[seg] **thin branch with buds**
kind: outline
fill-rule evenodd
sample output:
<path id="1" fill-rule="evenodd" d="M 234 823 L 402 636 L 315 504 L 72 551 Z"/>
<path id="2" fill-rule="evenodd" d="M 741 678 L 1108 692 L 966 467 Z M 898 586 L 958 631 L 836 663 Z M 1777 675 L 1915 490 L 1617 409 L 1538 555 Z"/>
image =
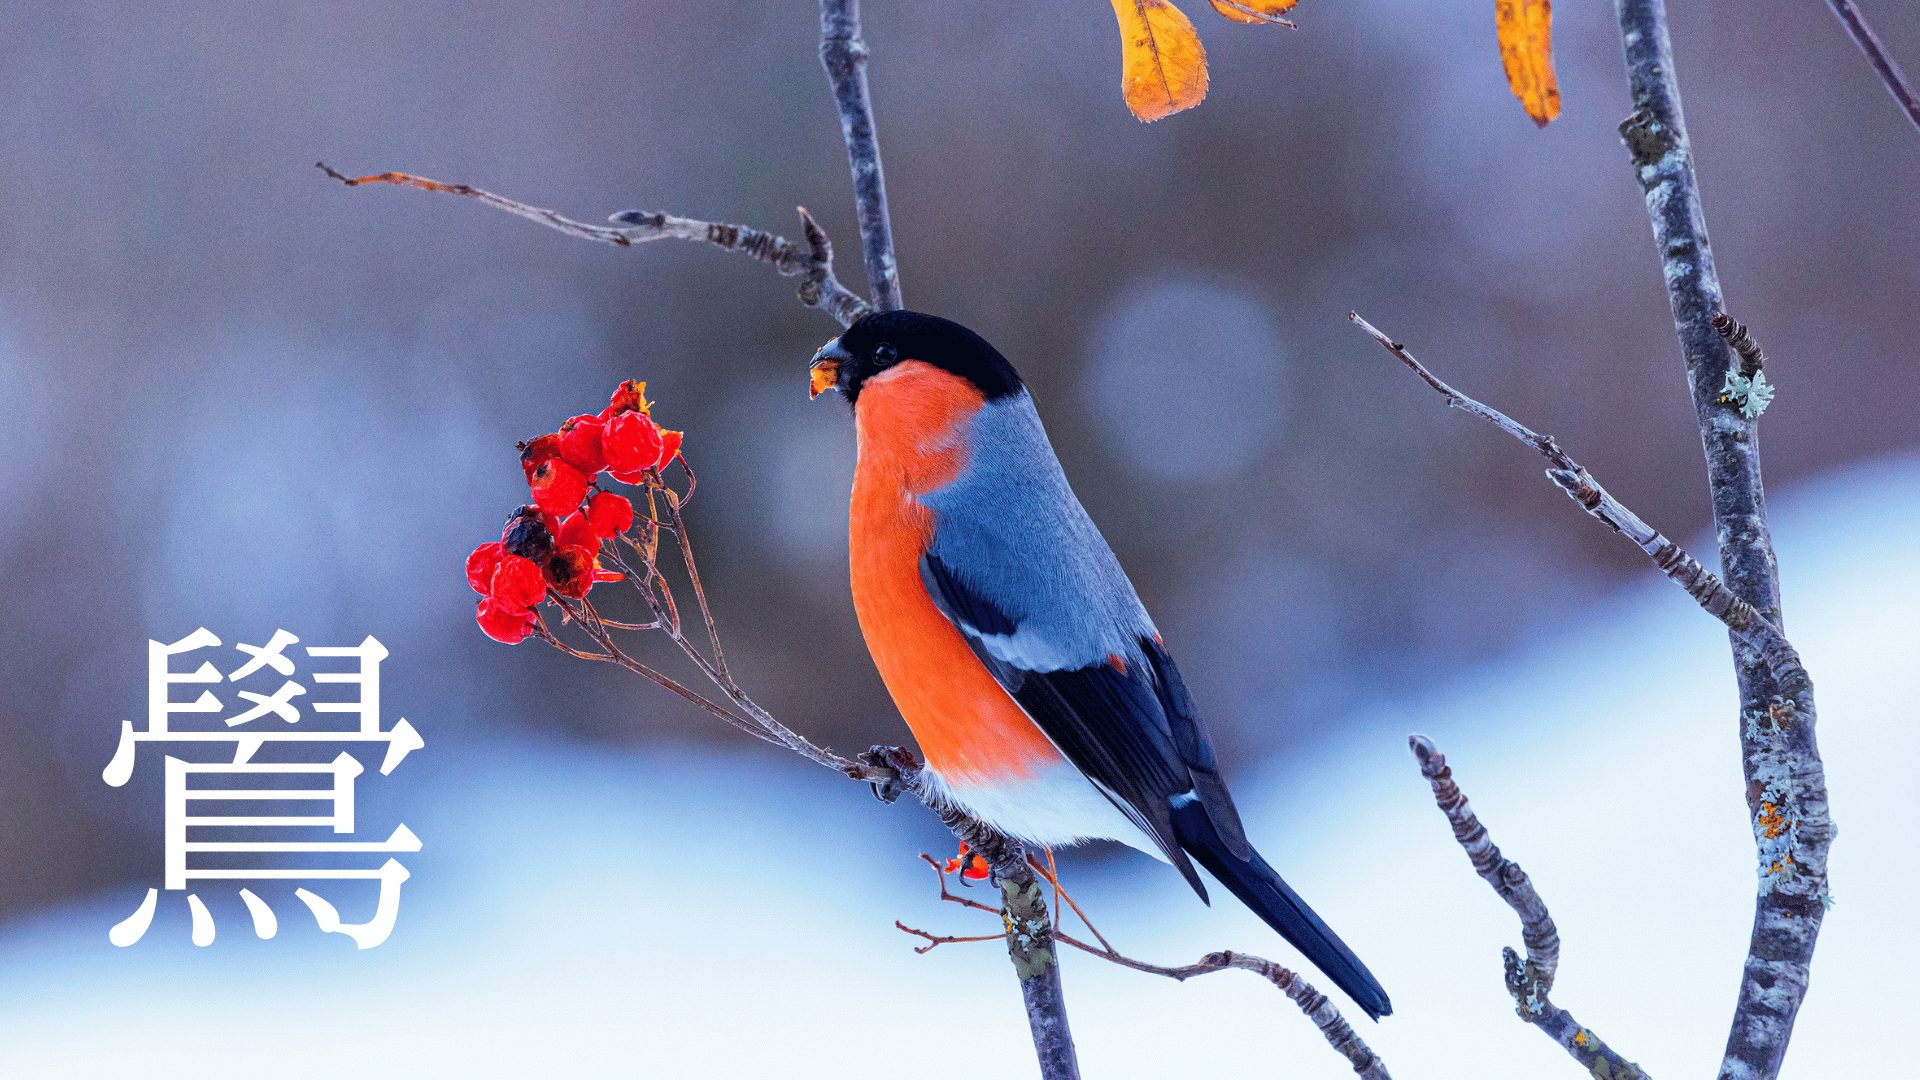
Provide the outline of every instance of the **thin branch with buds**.
<path id="1" fill-rule="evenodd" d="M 1413 735 L 1408 739 L 1423 776 L 1429 781 L 1436 803 L 1450 823 L 1455 838 L 1470 859 L 1475 870 L 1515 912 L 1521 921 L 1525 960 L 1510 947 L 1502 949 L 1506 984 L 1521 1018 L 1546 1033 L 1594 1076 L 1605 1076 L 1612 1080 L 1647 1080 L 1647 1073 L 1621 1056 L 1549 998 L 1559 964 L 1560 942 L 1556 927 L 1546 905 L 1521 867 L 1501 853 L 1459 789 L 1443 754 L 1425 736 Z"/>
<path id="2" fill-rule="evenodd" d="M 1352 311 L 1348 317 L 1456 408 L 1483 419 L 1535 450 L 1550 463 L 1545 475 L 1589 514 L 1635 543 L 1667 578 L 1683 588 L 1701 607 L 1759 653 L 1789 701 L 1793 702 L 1808 727 L 1813 719 L 1812 685 L 1797 653 L 1778 627 L 1689 554 L 1613 497 L 1592 475 L 1553 440 L 1469 396 L 1439 379 L 1399 343 Z"/>
<path id="3" fill-rule="evenodd" d="M 579 239 L 625 247 L 666 239 L 704 243 L 749 257 L 771 266 L 780 276 L 803 278 L 797 296 L 803 305 L 823 310 L 846 327 L 871 310 L 867 302 L 841 284 L 834 273 L 832 247 L 829 238 L 804 207 L 798 207 L 805 244 L 749 226 L 687 218 L 658 211 L 627 210 L 611 215 L 612 226 L 593 225 L 464 183 L 450 183 L 399 171 L 352 177 L 318 161 L 315 167 L 349 187 L 380 184 L 453 194 L 534 222 Z"/>

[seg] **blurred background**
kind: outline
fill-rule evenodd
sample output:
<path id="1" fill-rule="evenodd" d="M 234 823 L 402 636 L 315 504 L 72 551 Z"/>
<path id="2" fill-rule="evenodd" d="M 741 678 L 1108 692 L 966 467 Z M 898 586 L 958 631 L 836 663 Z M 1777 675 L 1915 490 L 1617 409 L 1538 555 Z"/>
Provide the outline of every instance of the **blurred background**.
<path id="1" fill-rule="evenodd" d="M 844 751 L 908 738 L 861 646 L 846 589 L 845 506 L 854 454 L 845 408 L 806 400 L 804 364 L 836 327 L 761 265 L 693 245 L 593 246 L 448 196 L 333 184 L 311 164 L 466 181 L 589 221 L 635 206 L 792 232 L 804 203 L 838 240 L 843 281 L 862 282 L 845 162 L 808 4 L 16 4 L 0 44 L 0 428 L 0 559 L 0 1070 L 15 1075 L 497 1072 L 835 1075 L 867 1039 L 911 1042 L 927 1076 L 1028 1069 L 1013 982 L 992 944 L 912 956 L 890 919 L 969 933 L 913 856 L 949 843 L 933 821 L 745 740 L 625 673 L 481 637 L 460 563 L 525 496 L 513 443 L 599 406 L 616 380 L 643 377 L 702 478 L 692 523 L 736 675 L 784 722 Z M 1464 389 L 1559 437 L 1626 502 L 1711 560 L 1701 454 L 1642 202 L 1614 130 L 1628 106 L 1610 6 L 1561 4 L 1554 27 L 1564 115 L 1537 131 L 1506 90 L 1488 10 L 1414 1 L 1303 4 L 1298 32 L 1235 26 L 1188 2 L 1212 60 L 1208 102 L 1148 128 L 1124 109 L 1114 18 L 1102 4 L 870 4 L 871 77 L 908 305 L 963 320 L 1001 347 L 1027 378 L 1078 493 L 1120 554 L 1208 712 L 1256 840 L 1382 976 L 1400 1009 L 1373 1044 L 1411 1075 L 1544 1075 L 1568 1066 L 1512 1017 L 1497 976 L 1511 921 L 1453 848 L 1401 741 L 1415 727 L 1441 737 L 1500 840 L 1542 882 L 1569 942 L 1562 1002 L 1655 1072 L 1711 1068 L 1731 1008 L 1752 883 L 1724 638 L 1626 544 L 1571 509 L 1524 451 L 1448 411 L 1343 318 L 1356 308 Z M 1886 1015 L 1913 944 L 1890 898 L 1916 878 L 1893 827 L 1912 735 L 1913 634 L 1884 615 L 1920 586 L 1900 564 L 1920 517 L 1920 428 L 1911 419 L 1920 235 L 1920 143 L 1820 4 L 1768 12 L 1720 0 L 1675 6 L 1676 54 L 1729 310 L 1755 328 L 1781 391 L 1764 431 L 1790 622 L 1820 686 L 1840 839 L 1831 919 L 1793 1065 L 1806 1077 L 1867 1054 L 1853 1005 Z M 393 941 L 366 954 L 290 915 L 279 940 L 254 943 L 228 897 L 216 947 L 195 951 L 176 903 L 132 950 L 104 940 L 160 872 L 156 749 L 126 789 L 100 782 L 121 724 L 144 710 L 146 644 L 207 626 L 231 644 L 291 629 L 306 644 L 386 643 L 384 702 L 427 741 L 392 777 L 365 777 L 368 821 L 405 821 L 423 838 Z M 1195 1067 L 1335 1076 L 1346 1070 L 1270 990 L 1236 975 L 1179 987 L 1070 957 L 1067 975 L 1091 1076 Z M 1242 912 L 1203 908 L 1145 858 L 1095 847 L 1066 857 L 1109 935 L 1174 962 L 1216 947 L 1291 955 Z M 1920 66 L 1920 11 L 1882 3 L 1871 14 L 1892 51 Z"/>

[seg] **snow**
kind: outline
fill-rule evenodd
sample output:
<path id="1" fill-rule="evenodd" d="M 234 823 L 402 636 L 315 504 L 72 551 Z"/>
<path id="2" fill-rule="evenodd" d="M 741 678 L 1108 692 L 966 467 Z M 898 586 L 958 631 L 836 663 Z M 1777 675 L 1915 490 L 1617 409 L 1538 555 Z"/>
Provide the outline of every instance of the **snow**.
<path id="1" fill-rule="evenodd" d="M 950 933 L 990 933 L 991 918 L 934 902 L 932 873 L 912 854 L 943 847 L 942 832 L 914 807 L 882 807 L 838 778 L 780 758 L 506 742 L 465 747 L 469 769 L 427 777 L 407 821 L 424 840 L 391 942 L 362 954 L 284 907 L 279 939 L 252 941 L 237 903 L 213 903 L 223 936 L 207 950 L 188 944 L 184 906 L 169 901 L 145 942 L 115 950 L 105 933 L 139 898 L 127 888 L 0 928 L 0 1076 L 799 1075 L 908 1072 L 921 1077 L 1027 1075 L 1031 1061 L 1013 976 L 998 944 L 951 945 L 917 957 L 892 920 Z M 1455 847 L 1403 743 L 1408 730 L 1435 738 L 1499 845 L 1529 871 L 1557 917 L 1565 949 L 1555 1000 L 1657 1076 L 1710 1075 L 1725 1037 L 1750 915 L 1755 870 L 1738 773 L 1734 699 L 1724 635 L 1674 587 L 1650 577 L 1567 617 L 1526 652 L 1328 724 L 1314 747 L 1234 776 L 1251 836 L 1383 979 L 1398 1013 L 1362 1033 L 1400 1077 L 1578 1076 L 1559 1049 L 1516 1019 L 1500 982 L 1500 946 L 1518 943 L 1517 923 Z M 1905 823 L 1920 682 L 1908 612 L 1920 598 L 1912 538 L 1920 527 L 1920 458 L 1903 456 L 1777 495 L 1773 505 L 1792 633 L 1816 679 L 1838 837 L 1832 859 L 1834 895 L 1786 1076 L 1898 1075 L 1906 1057 L 1883 1021 L 1920 1010 L 1910 913 L 1916 875 Z M 1351 1076 L 1278 992 L 1242 972 L 1173 984 L 1069 953 L 1065 982 L 1086 1076 Z M 1066 854 L 1067 883 L 1119 947 L 1142 958 L 1181 963 L 1223 946 L 1291 960 L 1292 951 L 1230 900 L 1204 909 L 1166 867 L 1136 853 Z"/>

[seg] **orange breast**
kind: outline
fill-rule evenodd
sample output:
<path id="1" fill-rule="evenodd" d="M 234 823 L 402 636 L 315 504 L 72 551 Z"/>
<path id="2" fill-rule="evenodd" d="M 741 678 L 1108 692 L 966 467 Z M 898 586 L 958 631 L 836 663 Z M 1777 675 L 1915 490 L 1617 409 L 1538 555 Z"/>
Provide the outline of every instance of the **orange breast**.
<path id="1" fill-rule="evenodd" d="M 932 537 L 932 513 L 911 497 L 950 482 L 965 462 L 965 450 L 951 445 L 953 431 L 983 405 L 982 395 L 969 382 L 911 359 L 864 384 L 857 409 L 858 459 L 851 506 L 850 531 L 852 593 L 860 625 L 879 672 L 919 744 L 928 765 L 950 782 L 965 783 L 1020 778 L 1062 760 L 1056 749 L 982 665 L 960 632 L 936 609 L 921 580 L 918 563 Z"/>

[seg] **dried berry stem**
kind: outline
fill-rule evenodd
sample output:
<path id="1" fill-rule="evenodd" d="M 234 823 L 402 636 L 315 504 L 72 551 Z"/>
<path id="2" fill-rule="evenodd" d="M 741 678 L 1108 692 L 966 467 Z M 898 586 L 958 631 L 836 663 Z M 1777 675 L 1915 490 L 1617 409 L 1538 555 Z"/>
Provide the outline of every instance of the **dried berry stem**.
<path id="1" fill-rule="evenodd" d="M 726 660 L 713 614 L 697 568 L 682 512 L 683 498 L 670 489 L 663 488 L 663 497 L 667 503 L 682 560 L 707 632 L 715 669 L 728 686 L 734 685 Z M 691 496 L 692 488 L 690 483 L 687 495 Z"/>
<path id="2" fill-rule="evenodd" d="M 534 631 L 538 637 L 569 655 L 585 660 L 614 663 L 653 682 L 749 735 L 778 744 L 777 740 L 748 721 L 664 674 L 637 660 L 620 649 L 603 627 L 594 629 L 586 612 L 565 598 L 550 594 L 552 599 L 603 648 L 601 653 L 593 653 L 578 649 L 559 639 L 542 616 Z"/>
<path id="3" fill-rule="evenodd" d="M 604 552 L 625 575 L 655 616 L 654 623 L 740 713 L 735 713 L 683 688 L 676 692 L 757 737 L 793 751 L 817 763 L 856 778 L 867 779 L 865 766 L 817 745 L 776 720 L 744 691 L 725 669 L 719 633 L 705 595 L 680 511 L 685 495 L 672 491 L 655 471 L 647 479 L 647 512 L 635 523 L 650 522 L 644 532 L 652 538 L 665 530 L 678 546 L 715 653 L 711 659 L 683 633 L 670 582 L 657 571 L 658 545 L 629 541 L 629 547 L 641 557 L 642 567 L 636 568 L 610 543 Z M 590 603 L 582 601 L 576 619 L 611 658 L 625 657 Z M 632 669 L 671 688 L 679 685 L 633 661 Z M 670 523 L 657 521 L 659 504 L 667 505 Z"/>

